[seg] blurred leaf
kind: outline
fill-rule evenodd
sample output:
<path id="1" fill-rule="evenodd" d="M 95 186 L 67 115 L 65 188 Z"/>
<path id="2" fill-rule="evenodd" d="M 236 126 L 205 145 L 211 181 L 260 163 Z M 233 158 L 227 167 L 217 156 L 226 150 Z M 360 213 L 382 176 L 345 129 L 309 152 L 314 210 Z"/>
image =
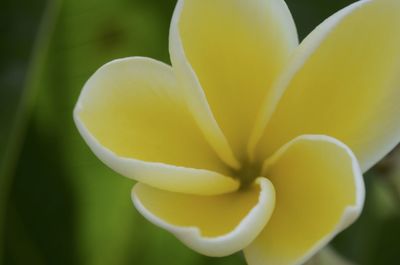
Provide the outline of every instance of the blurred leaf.
<path id="1" fill-rule="evenodd" d="M 399 254 L 400 242 L 400 215 L 396 215 L 398 216 L 393 216 L 387 219 L 384 223 L 377 238 L 376 243 L 376 249 L 372 259 L 369 264 L 377 264 L 394 265 L 399 264 L 400 256 L 399 258 L 400 252 Z"/>
<path id="2" fill-rule="evenodd" d="M 1 15 L 0 18 L 0 30 L 1 36 L 0 48 L 1 52 L 0 55 L 0 120 L 0 161 L 3 161 L 6 156 L 9 152 L 9 142 L 13 142 L 13 135 L 11 132 L 15 127 L 18 110 L 25 104 L 21 104 L 26 86 L 26 78 L 29 65 L 30 58 L 32 57 L 32 44 L 36 38 L 45 3 L 44 0 L 33 1 L 19 0 L 3 0 L 0 4 Z"/>
<path id="3" fill-rule="evenodd" d="M 24 42 L 18 47 L 14 47 L 18 42 L 16 38 L 26 38 L 25 41 L 32 41 L 33 37 L 31 34 L 36 33 L 37 22 L 35 16 L 41 15 L 42 3 L 38 0 L 33 10 L 27 5 L 20 9 L 18 15 L 21 20 L 15 21 L 10 19 L 13 23 L 11 28 L 14 35 L 1 43 L 2 48 L 13 47 L 13 49 L 6 49 L 11 51 L 3 62 L 0 79 L 1 83 L 0 100 L 0 105 L 2 109 L 0 112 L 0 180 L 0 264 L 3 260 L 2 258 L 3 244 L 3 226 L 5 218 L 5 208 L 8 201 L 9 189 L 11 181 L 17 162 L 24 137 L 27 125 L 35 100 L 35 96 L 39 87 L 38 77 L 43 71 L 43 65 L 49 44 L 50 39 L 58 9 L 57 6 L 57 1 L 52 2 L 47 8 L 42 19 L 31 57 L 31 61 L 28 68 L 27 63 L 22 63 L 18 60 L 23 60 L 27 61 L 31 47 Z M 22 25 L 31 19 L 34 22 L 28 26 Z M 9 3 L 3 3 L 8 8 L 18 3 L 14 2 L 8 6 Z M 10 12 L 1 17 L 4 18 L 11 18 Z M 17 34 L 20 28 L 27 30 Z M 1 25 L 8 26 L 9 20 Z M 17 73 L 12 71 L 18 69 Z M 27 12 L 31 16 L 26 16 Z"/>
<path id="4" fill-rule="evenodd" d="M 76 264 L 77 254 L 75 243 L 76 239 L 75 230 L 75 220 L 74 201 L 71 184 L 66 175 L 59 146 L 55 138 L 44 137 L 32 121 L 28 129 L 28 136 L 24 146 L 15 176 L 13 188 L 11 195 L 11 201 L 8 205 L 5 264 L 30 264 L 34 265 L 55 264 L 65 265 L 70 264 Z M 40 148 L 49 151 L 41 153 Z"/>
<path id="5" fill-rule="evenodd" d="M 400 245 L 400 205 L 392 191 L 391 183 L 386 182 L 385 176 L 377 174 L 377 172 L 370 172 L 366 177 L 366 185 L 367 193 L 365 205 L 363 212 L 358 221 L 345 231 L 338 236 L 333 243 L 334 247 L 350 259 L 358 264 L 367 265 L 385 264 L 386 265 L 394 265 L 398 264 L 398 248 Z"/>

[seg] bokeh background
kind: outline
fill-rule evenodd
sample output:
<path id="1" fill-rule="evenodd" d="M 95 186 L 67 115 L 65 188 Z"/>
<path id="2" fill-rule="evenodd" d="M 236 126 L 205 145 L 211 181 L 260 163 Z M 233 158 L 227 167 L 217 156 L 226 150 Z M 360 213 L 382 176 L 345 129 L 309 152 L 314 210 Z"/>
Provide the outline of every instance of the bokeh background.
<path id="1" fill-rule="evenodd" d="M 0 73 L 0 264 L 13 265 L 83 264 L 88 265 L 163 265 L 167 264 L 186 265 L 218 264 L 245 265 L 244 259 L 240 253 L 226 258 L 210 258 L 199 255 L 188 249 L 171 235 L 147 222 L 134 208 L 130 199 L 130 192 L 133 182 L 116 174 L 106 167 L 92 154 L 75 129 L 72 118 L 73 106 L 85 81 L 99 67 L 112 59 L 136 55 L 152 57 L 169 63 L 168 46 L 168 32 L 170 20 L 176 0 L 0 0 L 0 52 L 1 56 Z M 400 265 L 400 151 L 395 150 L 387 158 L 366 174 L 367 200 L 364 212 L 358 222 L 339 236 L 332 245 L 342 255 L 360 265 Z M 330 15 L 354 1 L 350 0 L 287 0 L 298 27 L 300 38 L 304 38 L 312 29 Z"/>

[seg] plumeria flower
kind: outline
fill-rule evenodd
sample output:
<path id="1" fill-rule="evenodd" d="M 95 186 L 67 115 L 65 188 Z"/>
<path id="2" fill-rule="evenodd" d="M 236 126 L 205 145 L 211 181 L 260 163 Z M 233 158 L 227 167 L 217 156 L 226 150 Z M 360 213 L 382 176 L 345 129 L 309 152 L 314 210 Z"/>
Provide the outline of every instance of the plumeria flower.
<path id="1" fill-rule="evenodd" d="M 249 265 L 275 265 L 302 264 L 358 218 L 363 206 L 364 190 L 362 174 L 398 144 L 400 135 L 400 0 L 364 0 L 351 5 L 336 13 L 321 24 L 299 45 L 295 25 L 284 0 L 179 0 L 172 18 L 169 43 L 172 66 L 147 58 L 135 57 L 116 60 L 101 67 L 84 86 L 74 112 L 75 121 L 82 136 L 99 159 L 118 173 L 138 181 L 131 192 L 135 206 L 148 220 L 172 233 L 189 247 L 200 253 L 211 256 L 224 256 L 243 250 Z"/>

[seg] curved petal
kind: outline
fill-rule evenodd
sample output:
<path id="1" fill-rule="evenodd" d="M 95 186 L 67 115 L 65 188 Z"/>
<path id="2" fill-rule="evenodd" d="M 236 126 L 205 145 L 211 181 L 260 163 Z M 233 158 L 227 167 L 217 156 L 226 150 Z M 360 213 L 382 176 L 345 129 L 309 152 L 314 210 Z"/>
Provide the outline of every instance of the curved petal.
<path id="1" fill-rule="evenodd" d="M 291 53 L 298 44 L 296 29 L 291 15 L 284 1 L 279 0 L 180 0 L 175 10 L 171 26 L 170 37 L 170 50 L 172 65 L 178 78 L 189 92 L 191 108 L 199 123 L 213 137 L 224 134 L 236 154 L 245 154 L 248 139 L 263 98 L 268 91 L 273 80 L 287 61 Z"/>
<path id="2" fill-rule="evenodd" d="M 267 111 L 261 115 L 255 135 L 263 135 L 258 150 L 258 160 L 267 157 L 283 144 L 299 135 L 306 134 L 322 134 L 332 136 L 340 140 L 350 147 L 359 159 L 361 168 L 365 171 L 378 161 L 396 145 L 400 139 L 400 0 L 368 0 L 358 2 L 342 10 L 328 19 L 309 35 L 296 52 L 293 60 L 275 87 L 275 97 L 264 105 L 266 109 L 276 105 L 277 99 L 281 98 L 271 118 Z"/>
<path id="3" fill-rule="evenodd" d="M 260 177 L 248 189 L 228 194 L 213 196 L 204 196 L 186 195 L 158 190 L 142 184 L 137 184 L 132 191 L 132 198 L 137 209 L 151 222 L 169 231 L 191 248 L 205 255 L 214 256 L 226 256 L 242 249 L 252 242 L 260 232 L 268 221 L 274 208 L 275 200 L 275 191 L 270 181 Z"/>
<path id="4" fill-rule="evenodd" d="M 80 96 L 74 112 L 75 122 L 81 134 L 95 154 L 107 165 L 121 174 L 152 186 L 173 191 L 198 194 L 217 194 L 232 191 L 238 189 L 238 182 L 221 174 L 228 173 L 227 169 L 204 139 L 201 132 L 198 128 L 186 107 L 182 94 L 176 83 L 171 67 L 156 61 L 146 58 L 127 58 L 114 61 L 100 68 L 89 80 L 85 85 Z"/>
<path id="5" fill-rule="evenodd" d="M 357 160 L 349 148 L 337 140 L 326 136 L 301 136 L 290 142 L 282 148 L 264 164 L 264 173 L 272 182 L 276 190 L 276 207 L 270 220 L 261 234 L 250 246 L 245 249 L 245 255 L 249 265 L 262 265 L 266 264 L 283 265 L 302 264 L 324 246 L 338 233 L 344 229 L 357 219 L 363 207 L 365 193 L 363 179 Z"/>

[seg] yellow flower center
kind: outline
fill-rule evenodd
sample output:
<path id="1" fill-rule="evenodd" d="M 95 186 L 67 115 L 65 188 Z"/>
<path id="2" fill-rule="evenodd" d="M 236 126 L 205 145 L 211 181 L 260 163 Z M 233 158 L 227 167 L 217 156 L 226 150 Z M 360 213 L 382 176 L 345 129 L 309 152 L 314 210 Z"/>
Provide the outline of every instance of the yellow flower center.
<path id="1" fill-rule="evenodd" d="M 240 181 L 241 185 L 240 184 L 241 189 L 244 189 L 248 187 L 256 178 L 261 176 L 261 164 L 258 163 L 254 163 L 246 161 L 242 163 L 242 167 L 238 170 L 232 170 L 232 175 Z"/>

